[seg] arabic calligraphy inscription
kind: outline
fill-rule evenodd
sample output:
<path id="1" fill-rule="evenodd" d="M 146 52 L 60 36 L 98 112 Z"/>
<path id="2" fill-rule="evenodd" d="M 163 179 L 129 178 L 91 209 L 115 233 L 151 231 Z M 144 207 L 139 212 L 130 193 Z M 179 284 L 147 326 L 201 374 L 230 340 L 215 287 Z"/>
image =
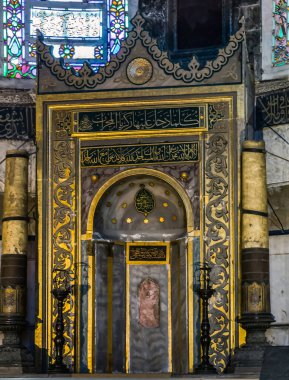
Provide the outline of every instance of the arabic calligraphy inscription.
<path id="1" fill-rule="evenodd" d="M 81 148 L 81 167 L 96 167 L 128 165 L 138 165 L 160 163 L 189 162 L 194 162 L 198 161 L 199 151 L 199 146 L 198 142 L 192 142 L 190 143 L 180 143 L 152 144 L 148 145 L 144 144 L 134 145 L 112 146 L 102 146 Z"/>
<path id="2" fill-rule="evenodd" d="M 186 106 L 188 107 L 176 108 L 161 108 L 143 109 L 108 111 L 78 112 L 78 122 L 76 116 L 75 120 L 75 132 L 114 132 L 141 130 L 159 130 L 187 128 L 204 128 L 206 125 L 206 106 Z"/>
<path id="3" fill-rule="evenodd" d="M 267 95 L 259 96 L 257 99 L 257 123 L 258 128 L 269 126 L 289 123 L 289 91 L 284 91 L 280 92 Z"/>
<path id="4" fill-rule="evenodd" d="M 135 246 L 130 246 L 129 249 L 129 261 L 131 262 L 142 261 L 147 262 L 145 261 L 150 261 L 154 262 L 156 261 L 160 261 L 165 263 L 167 259 L 167 247 L 162 245 L 154 245 L 150 246 L 146 245 L 144 246 L 139 245 Z"/>
<path id="5" fill-rule="evenodd" d="M 141 186 L 140 184 L 141 190 L 138 191 L 135 197 L 135 207 L 138 212 L 143 214 L 146 216 L 154 209 L 155 205 L 155 201 L 152 193 L 146 189 L 145 190 L 145 185 L 141 184 Z"/>
<path id="6" fill-rule="evenodd" d="M 20 107 L 8 107 L 0 108 L 0 138 L 13 139 L 17 139 L 21 140 L 32 139 L 35 135 L 35 107 Z"/>

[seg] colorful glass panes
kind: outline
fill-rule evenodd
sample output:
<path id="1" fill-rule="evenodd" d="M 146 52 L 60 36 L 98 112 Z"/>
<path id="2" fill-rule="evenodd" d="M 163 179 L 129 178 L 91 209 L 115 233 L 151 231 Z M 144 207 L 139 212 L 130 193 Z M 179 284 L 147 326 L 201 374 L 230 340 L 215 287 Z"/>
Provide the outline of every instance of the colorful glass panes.
<path id="1" fill-rule="evenodd" d="M 126 37 L 126 33 L 128 29 L 128 18 L 126 17 L 128 9 L 127 8 L 127 0 L 108 0 L 108 6 L 109 24 L 108 29 L 109 27 L 110 32 L 108 36 L 109 54 L 117 54 L 120 49 L 121 45 L 121 41 Z"/>
<path id="2" fill-rule="evenodd" d="M 63 58 L 72 58 L 74 56 L 75 52 L 75 50 L 73 46 L 68 44 L 61 44 L 59 48 L 59 56 Z"/>
<path id="3" fill-rule="evenodd" d="M 24 51 L 25 32 L 24 27 L 24 0 L 3 0 L 3 34 L 4 54 L 3 75 L 7 77 L 18 78 L 34 78 L 36 74 L 36 68 L 35 64 L 30 64 L 25 60 Z"/>
<path id="4" fill-rule="evenodd" d="M 272 58 L 273 66 L 281 66 L 289 63 L 289 30 L 288 26 L 289 22 L 289 0 L 274 0 L 273 5 L 273 17 L 274 21 Z"/>
<path id="5" fill-rule="evenodd" d="M 121 41 L 126 37 L 128 28 L 127 5 L 128 0 L 95 0 L 91 2 L 85 2 L 81 0 L 71 0 L 69 9 L 65 0 L 48 0 L 44 1 L 38 0 L 3 0 L 4 53 L 4 65 L 3 76 L 18 78 L 36 78 L 36 37 L 37 29 L 41 31 L 45 38 L 45 43 L 53 47 L 53 55 L 57 58 L 64 58 L 64 67 L 69 68 L 73 67 L 76 71 L 80 69 L 84 60 L 89 62 L 93 69 L 97 71 L 99 67 L 105 65 L 112 54 L 117 54 L 121 45 Z"/>
<path id="6" fill-rule="evenodd" d="M 101 45 L 94 48 L 94 55 L 96 59 L 103 59 L 103 45 Z"/>

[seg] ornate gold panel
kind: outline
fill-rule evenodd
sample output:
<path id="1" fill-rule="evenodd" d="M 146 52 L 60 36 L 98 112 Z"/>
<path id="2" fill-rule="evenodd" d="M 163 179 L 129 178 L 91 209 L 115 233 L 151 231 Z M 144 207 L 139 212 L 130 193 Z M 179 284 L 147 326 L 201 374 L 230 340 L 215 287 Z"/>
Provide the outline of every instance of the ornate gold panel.
<path id="1" fill-rule="evenodd" d="M 233 194 L 238 192 L 238 169 L 232 158 L 235 148 L 234 122 L 238 115 L 233 113 L 233 107 L 237 107 L 234 93 L 242 90 L 241 86 L 216 87 L 214 95 L 211 88 L 166 89 L 102 92 L 92 94 L 60 95 L 46 95 L 38 98 L 37 133 L 38 156 L 39 234 L 38 281 L 42 284 L 39 288 L 38 324 L 36 331 L 36 345 L 42 350 L 47 350 L 48 356 L 54 357 L 53 340 L 54 335 L 53 328 L 56 316 L 56 305 L 51 295 L 54 280 L 59 274 L 55 269 L 67 269 L 70 274 L 71 284 L 75 286 L 71 295 L 65 304 L 65 360 L 73 371 L 80 372 L 80 300 L 77 291 L 82 283 L 80 271 L 81 259 L 81 240 L 91 240 L 94 212 L 101 197 L 112 184 L 131 175 L 143 173 L 158 177 L 172 185 L 183 200 L 187 215 L 188 257 L 189 348 L 189 371 L 193 370 L 196 354 L 194 346 L 195 332 L 192 280 L 194 272 L 193 237 L 200 237 L 200 250 L 201 260 L 206 259 L 212 267 L 211 280 L 216 291 L 210 303 L 210 315 L 212 342 L 210 351 L 211 361 L 219 372 L 223 372 L 237 338 L 235 317 L 237 296 L 235 278 L 238 259 L 237 253 L 236 236 L 238 230 L 236 209 L 237 205 Z M 81 192 L 80 176 L 81 172 L 80 157 L 81 146 L 87 146 L 91 143 L 113 145 L 116 140 L 125 139 L 125 144 L 131 137 L 133 144 L 144 143 L 146 138 L 154 139 L 161 143 L 165 135 L 167 141 L 192 141 L 192 132 L 183 129 L 165 132 L 154 131 L 118 133 L 94 134 L 73 132 L 73 115 L 83 110 L 95 109 L 100 104 L 113 104 L 114 110 L 124 105 L 142 109 L 146 108 L 148 104 L 158 104 L 161 108 L 173 103 L 175 108 L 184 104 L 184 99 L 190 99 L 190 103 L 206 105 L 208 112 L 207 125 L 205 129 L 194 131 L 194 135 L 199 140 L 200 196 L 201 205 L 200 230 L 194 228 L 192 217 L 192 203 L 185 189 L 187 178 L 179 173 L 178 179 L 153 168 L 142 167 L 132 168 L 123 167 L 104 182 L 98 177 L 96 183 L 101 182 L 98 191 L 93 199 L 88 213 L 86 234 L 80 235 L 81 220 L 80 199 L 86 195 Z M 93 342 L 88 341 L 87 364 L 88 371 L 92 373 Z M 88 277 L 92 279 L 93 256 L 88 255 Z M 93 290 L 91 282 L 88 289 L 89 300 L 93 299 Z M 89 320 L 88 332 L 93 322 Z M 88 313 L 93 313 L 90 304 Z M 175 171 L 178 164 L 172 164 Z M 242 101 L 237 105 L 241 109 Z"/>

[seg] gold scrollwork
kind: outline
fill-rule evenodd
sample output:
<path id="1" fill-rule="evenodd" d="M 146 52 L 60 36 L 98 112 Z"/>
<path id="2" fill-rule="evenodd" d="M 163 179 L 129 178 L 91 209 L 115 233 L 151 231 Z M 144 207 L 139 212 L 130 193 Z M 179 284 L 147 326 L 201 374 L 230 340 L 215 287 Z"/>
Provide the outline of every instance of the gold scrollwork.
<path id="1" fill-rule="evenodd" d="M 63 111 L 62 110 L 60 111 L 55 112 L 54 116 L 55 118 L 54 122 L 55 126 L 55 134 L 57 138 L 64 138 L 71 135 L 72 121 L 71 112 Z"/>
<path id="2" fill-rule="evenodd" d="M 74 242 L 75 230 L 75 165 L 73 157 L 74 143 L 69 141 L 57 141 L 54 143 L 53 162 L 54 173 L 53 180 L 53 278 L 54 282 L 62 282 L 61 273 L 57 269 L 66 270 L 71 274 L 74 267 L 75 246 Z M 74 366 L 74 345 L 75 313 L 74 296 L 71 294 L 65 303 L 63 315 L 64 321 L 64 336 L 65 340 L 64 349 L 64 359 L 67 365 Z M 55 326 L 57 314 L 57 308 L 56 301 L 54 299 L 52 315 L 52 325 Z M 74 278 L 69 274 L 68 280 L 72 286 Z M 52 356 L 55 355 L 52 349 Z"/>
<path id="3" fill-rule="evenodd" d="M 229 249 L 228 236 L 230 236 L 229 217 L 228 203 L 229 199 L 228 155 L 228 145 L 227 134 L 216 133 L 209 136 L 206 146 L 205 177 L 205 190 L 208 200 L 205 205 L 205 258 L 209 263 L 212 269 L 210 279 L 213 285 L 215 292 L 210 305 L 210 325 L 211 337 L 210 360 L 220 374 L 226 367 L 229 358 L 230 348 L 230 344 L 229 293 L 230 266 L 229 257 Z"/>

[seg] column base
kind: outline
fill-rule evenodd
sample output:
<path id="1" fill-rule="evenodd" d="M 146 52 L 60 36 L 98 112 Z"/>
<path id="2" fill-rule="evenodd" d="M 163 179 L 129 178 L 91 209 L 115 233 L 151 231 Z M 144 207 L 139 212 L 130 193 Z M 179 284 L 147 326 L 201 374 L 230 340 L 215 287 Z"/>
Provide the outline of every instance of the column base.
<path id="1" fill-rule="evenodd" d="M 10 374 L 14 373 L 17 374 L 34 372 L 34 360 L 33 356 L 29 350 L 21 344 L 21 334 L 26 325 L 26 323 L 23 319 L 14 317 L 7 318 L 7 317 L 0 316 L 0 331 L 3 331 L 4 337 L 1 347 L 0 345 L 0 374 Z"/>
<path id="2" fill-rule="evenodd" d="M 234 373 L 245 374 L 258 374 L 261 370 L 265 350 L 269 345 L 266 339 L 265 332 L 269 328 L 271 323 L 275 321 L 273 315 L 269 313 L 248 314 L 244 314 L 237 320 L 247 332 L 246 340 L 246 344 L 235 350 L 234 356 L 231 365 L 234 369 Z"/>
<path id="3" fill-rule="evenodd" d="M 217 374 L 217 372 L 214 366 L 210 364 L 206 365 L 201 364 L 195 369 L 194 373 L 197 374 L 212 374 Z"/>
<path id="4" fill-rule="evenodd" d="M 65 374 L 70 373 L 70 371 L 68 367 L 64 364 L 60 365 L 54 364 L 53 366 L 52 364 L 48 371 L 48 373 L 55 374 Z"/>

